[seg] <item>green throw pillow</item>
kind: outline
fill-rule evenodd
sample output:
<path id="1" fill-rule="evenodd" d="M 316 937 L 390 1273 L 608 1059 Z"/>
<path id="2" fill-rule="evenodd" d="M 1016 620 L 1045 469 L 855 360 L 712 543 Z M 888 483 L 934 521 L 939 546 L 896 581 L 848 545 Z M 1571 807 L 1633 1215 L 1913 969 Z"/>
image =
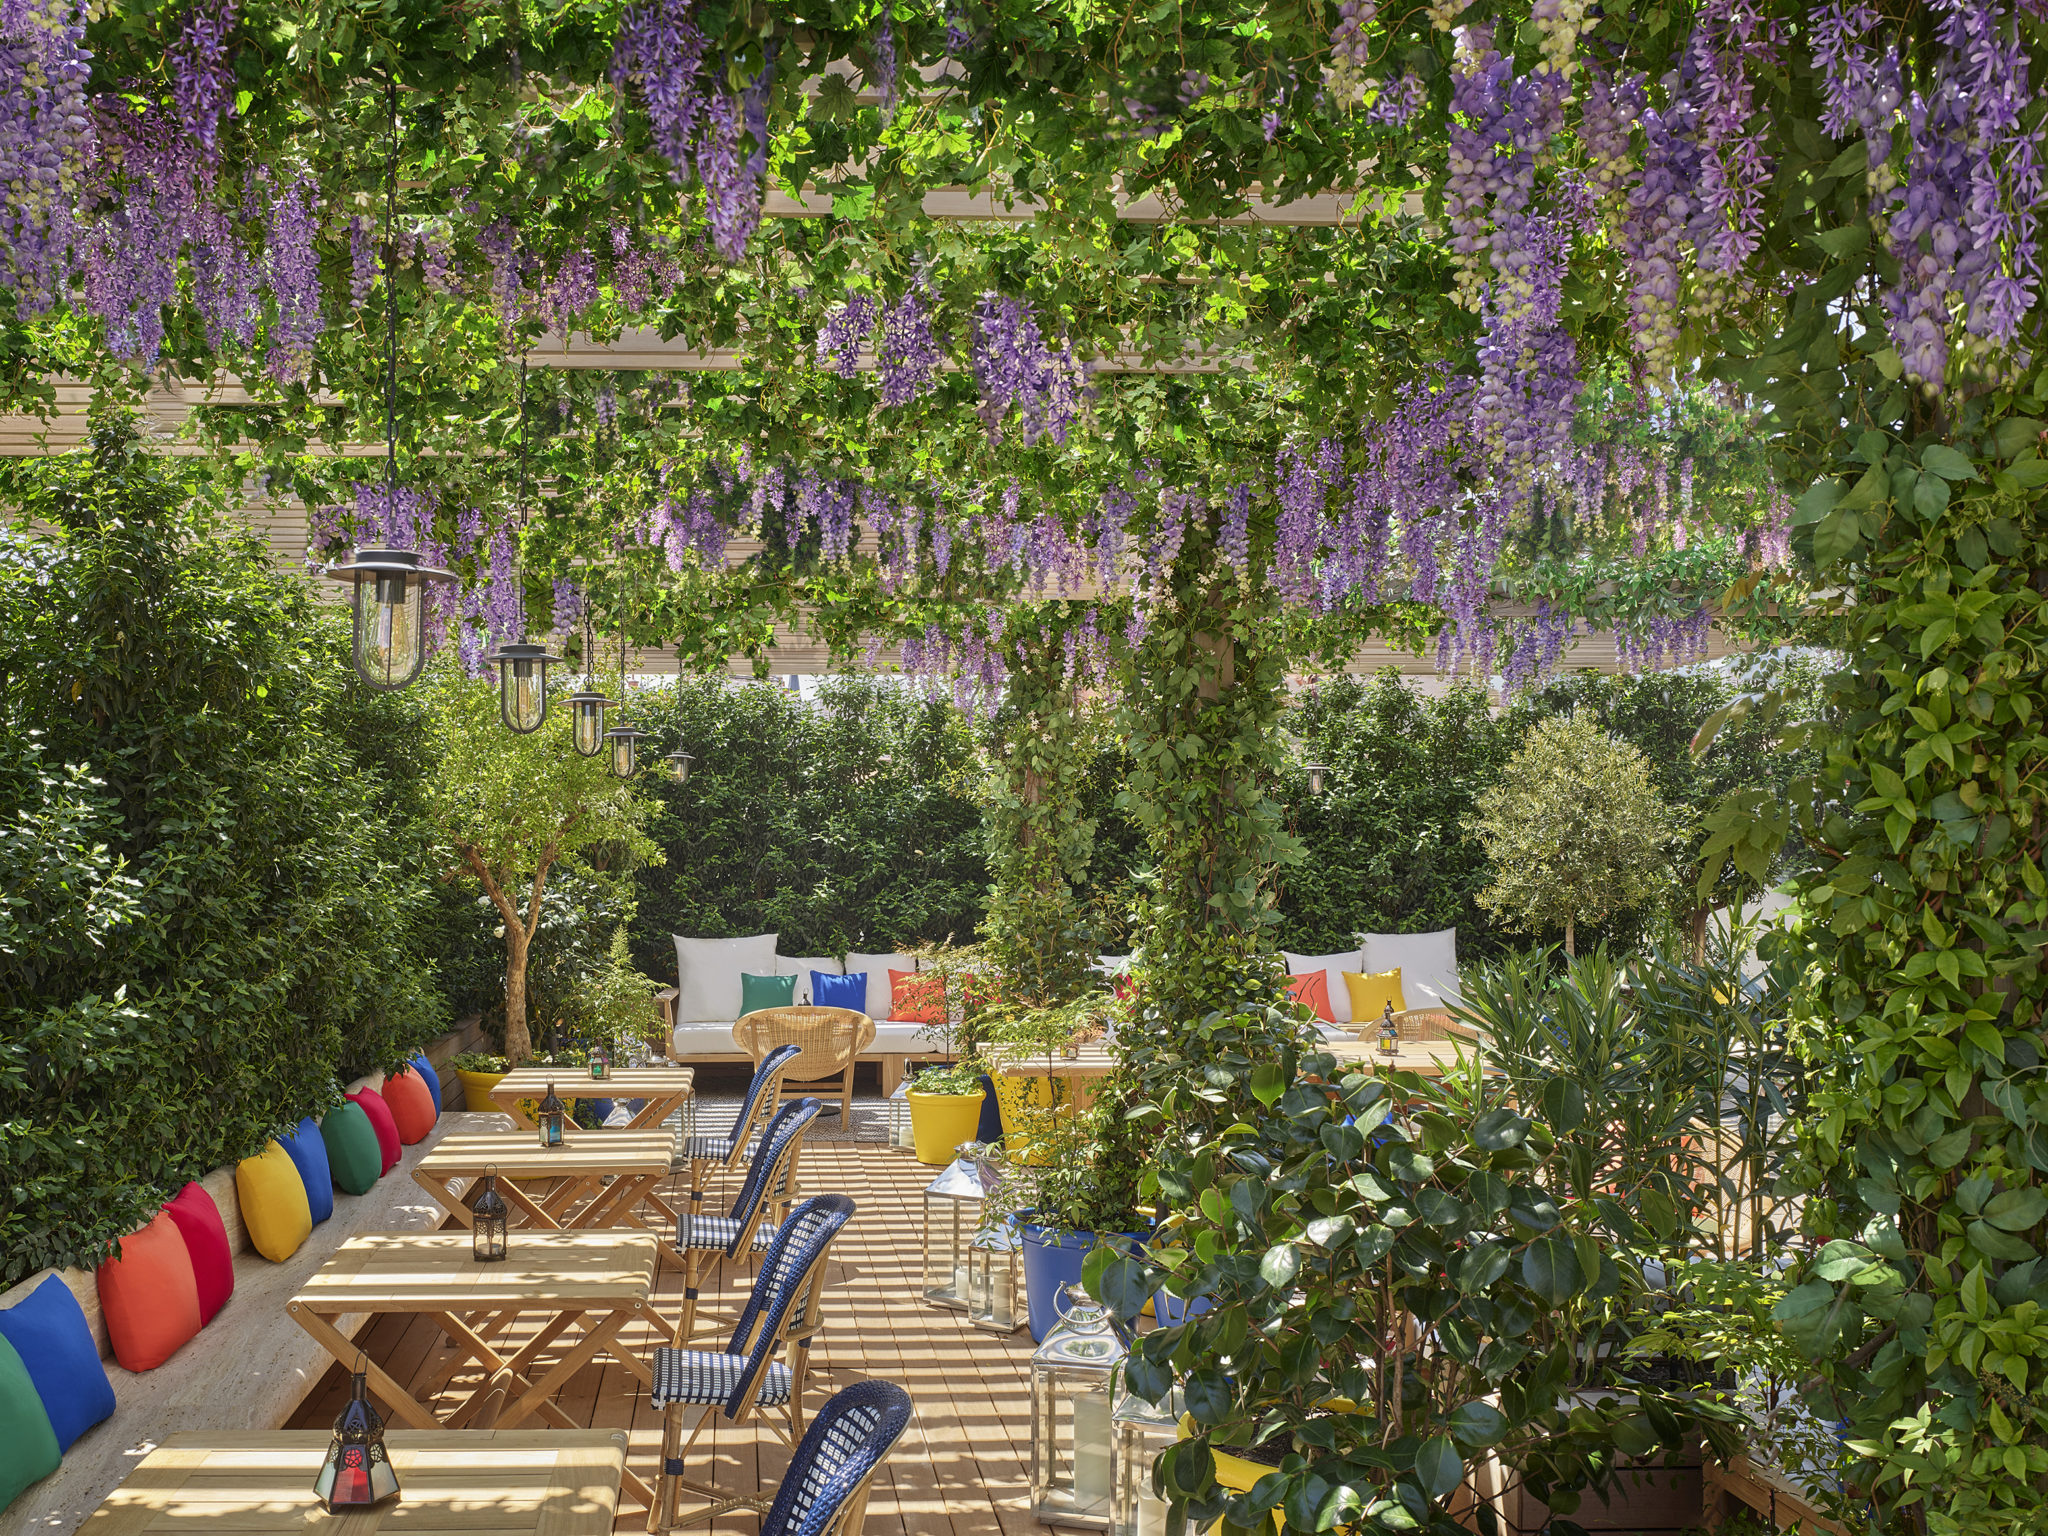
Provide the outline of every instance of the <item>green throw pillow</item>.
<path id="1" fill-rule="evenodd" d="M 795 976 L 759 976 L 742 972 L 742 986 L 741 1017 L 765 1009 L 790 1007 L 794 1001 Z"/>
<path id="2" fill-rule="evenodd" d="M 353 1195 L 365 1195 L 375 1184 L 383 1172 L 383 1157 L 376 1131 L 364 1110 L 355 1102 L 345 1102 L 327 1113 L 320 1123 L 321 1135 L 327 1151 L 331 1175 L 335 1186 Z"/>
<path id="3" fill-rule="evenodd" d="M 7 1339 L 0 1336 L 0 1510 L 13 1502 L 26 1488 L 58 1469 L 62 1457 L 51 1422 L 21 1356 Z"/>

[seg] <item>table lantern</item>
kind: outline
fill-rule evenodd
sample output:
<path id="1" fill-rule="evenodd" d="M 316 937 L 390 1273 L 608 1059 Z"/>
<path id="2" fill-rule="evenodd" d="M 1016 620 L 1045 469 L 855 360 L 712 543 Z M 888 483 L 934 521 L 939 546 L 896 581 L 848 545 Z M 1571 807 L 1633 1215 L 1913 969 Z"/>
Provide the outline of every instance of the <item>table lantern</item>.
<path id="1" fill-rule="evenodd" d="M 1398 1055 L 1400 1040 L 1399 1028 L 1394 1016 L 1390 1001 L 1384 1005 L 1380 1026 L 1378 1050 L 1380 1054 L 1390 1058 Z"/>
<path id="2" fill-rule="evenodd" d="M 978 1143 L 968 1142 L 959 1146 L 955 1160 L 926 1188 L 924 1199 L 924 1257 L 923 1298 L 932 1305 L 955 1310 L 967 1309 L 968 1250 L 980 1222 L 981 1208 L 993 1180 Z"/>
<path id="3" fill-rule="evenodd" d="M 968 1319 L 978 1329 L 1005 1336 L 1015 1333 L 1028 1320 L 1021 1269 L 1021 1245 L 1008 1222 L 978 1233 L 970 1244 L 967 1257 L 968 1279 Z"/>
<path id="4" fill-rule="evenodd" d="M 1166 1536 L 1170 1504 L 1156 1493 L 1152 1470 L 1159 1456 L 1177 1442 L 1184 1406 L 1177 1386 L 1162 1404 L 1154 1405 L 1126 1389 L 1122 1392 L 1114 1413 L 1111 1536 Z"/>
<path id="5" fill-rule="evenodd" d="M 506 1258 L 509 1226 L 509 1207 L 497 1188 L 496 1165 L 488 1165 L 484 1172 L 481 1190 L 472 1209 L 473 1258 L 480 1263 L 500 1262 Z"/>
<path id="6" fill-rule="evenodd" d="M 609 1078 L 611 1064 L 609 1050 L 602 1046 L 593 1046 L 588 1053 L 588 1069 L 590 1078 L 599 1082 Z"/>
<path id="7" fill-rule="evenodd" d="M 914 1129 L 909 1110 L 909 1079 L 900 1083 L 887 1102 L 888 1114 L 888 1142 L 891 1147 L 898 1150 L 914 1151 L 915 1145 Z"/>
<path id="8" fill-rule="evenodd" d="M 565 1145 L 565 1126 L 567 1117 L 562 1100 L 557 1096 L 554 1081 L 550 1078 L 544 1098 L 539 1103 L 537 1120 L 540 1145 L 547 1149 L 559 1149 Z"/>
<path id="9" fill-rule="evenodd" d="M 333 1438 L 313 1489 L 330 1514 L 371 1506 L 398 1495 L 400 1486 L 384 1444 L 383 1422 L 367 1396 L 366 1356 L 359 1356 L 353 1378 L 351 1396 L 333 1425 Z"/>
<path id="10" fill-rule="evenodd" d="M 1112 1512 L 1112 1391 L 1127 1349 L 1108 1310 L 1088 1297 L 1078 1285 L 1069 1287 L 1062 1316 L 1033 1354 L 1031 1364 L 1032 1436 L 1032 1513 L 1042 1523 L 1108 1531 Z"/>

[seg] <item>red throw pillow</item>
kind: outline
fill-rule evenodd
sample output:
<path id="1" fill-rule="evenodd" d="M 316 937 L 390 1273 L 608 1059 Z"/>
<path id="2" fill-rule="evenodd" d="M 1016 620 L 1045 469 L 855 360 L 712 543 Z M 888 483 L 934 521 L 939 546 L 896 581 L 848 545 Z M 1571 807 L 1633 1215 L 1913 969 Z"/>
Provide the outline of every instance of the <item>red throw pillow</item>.
<path id="1" fill-rule="evenodd" d="M 115 1357 L 124 1368 L 139 1373 L 161 1365 L 201 1330 L 200 1310 L 192 1260 L 179 1229 L 167 1212 L 160 1211 L 148 1226 L 122 1240 L 120 1256 L 101 1263 L 96 1276 L 102 1313 Z"/>
<path id="2" fill-rule="evenodd" d="M 889 969 L 892 1019 L 926 1025 L 943 1025 L 945 1021 L 944 977 L 934 973 L 923 974 Z"/>
<path id="3" fill-rule="evenodd" d="M 360 1106 L 374 1131 L 379 1145 L 382 1166 L 379 1177 L 397 1167 L 401 1155 L 401 1144 L 396 1123 L 390 1107 L 377 1091 L 367 1087 L 344 1097 Z"/>
<path id="4" fill-rule="evenodd" d="M 1328 994 L 1327 973 L 1321 969 L 1313 972 L 1289 978 L 1286 990 L 1291 1000 L 1309 1007 L 1319 1021 L 1335 1024 Z"/>
<path id="5" fill-rule="evenodd" d="M 406 1145 L 418 1144 L 431 1133 L 438 1117 L 431 1093 L 419 1074 L 409 1067 L 402 1072 L 387 1077 L 381 1094 L 392 1116 L 399 1140 Z"/>
<path id="6" fill-rule="evenodd" d="M 234 1287 L 233 1257 L 222 1216 L 209 1193 L 197 1182 L 189 1182 L 164 1208 L 184 1240 L 194 1273 L 201 1327 L 211 1322 L 232 1295 Z"/>

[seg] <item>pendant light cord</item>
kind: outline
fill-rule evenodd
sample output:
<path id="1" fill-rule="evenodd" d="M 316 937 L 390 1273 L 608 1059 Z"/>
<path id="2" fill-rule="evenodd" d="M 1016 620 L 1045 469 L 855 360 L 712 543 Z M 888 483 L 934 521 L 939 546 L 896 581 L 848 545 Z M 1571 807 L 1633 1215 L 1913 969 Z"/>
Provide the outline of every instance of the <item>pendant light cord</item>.
<path id="1" fill-rule="evenodd" d="M 399 123 L 395 75 L 387 74 L 387 105 L 390 132 L 385 181 L 386 196 L 384 254 L 385 296 L 387 307 L 386 443 L 387 449 L 387 518 L 395 520 L 395 421 L 397 344 L 395 216 L 395 199 L 398 156 Z"/>

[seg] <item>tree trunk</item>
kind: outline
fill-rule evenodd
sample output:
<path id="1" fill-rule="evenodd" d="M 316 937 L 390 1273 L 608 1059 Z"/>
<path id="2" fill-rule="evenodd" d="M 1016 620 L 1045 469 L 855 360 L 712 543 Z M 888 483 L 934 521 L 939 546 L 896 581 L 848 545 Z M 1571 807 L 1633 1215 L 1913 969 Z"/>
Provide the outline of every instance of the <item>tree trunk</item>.
<path id="1" fill-rule="evenodd" d="M 505 926 L 506 959 L 505 1054 L 510 1065 L 517 1066 L 533 1054 L 532 1040 L 527 1021 L 526 976 L 529 948 L 529 939 L 523 925 L 508 922 Z"/>
<path id="2" fill-rule="evenodd" d="M 1564 946 L 1568 959 L 1575 958 L 1575 924 L 1573 918 L 1568 916 L 1565 921 Z"/>

